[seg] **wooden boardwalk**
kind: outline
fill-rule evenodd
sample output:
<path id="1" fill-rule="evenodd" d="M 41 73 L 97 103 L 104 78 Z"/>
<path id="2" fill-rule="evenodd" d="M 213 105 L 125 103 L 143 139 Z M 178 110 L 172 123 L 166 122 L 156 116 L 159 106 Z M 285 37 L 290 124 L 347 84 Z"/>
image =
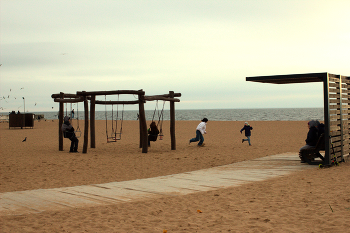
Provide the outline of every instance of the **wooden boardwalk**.
<path id="1" fill-rule="evenodd" d="M 245 184 L 249 182 L 260 181 L 275 177 L 287 175 L 293 172 L 306 169 L 315 168 L 315 166 L 300 163 L 297 153 L 285 153 L 227 165 L 190 172 L 165 176 L 127 181 L 101 184 L 95 184 L 70 187 L 10 192 L 0 193 L 0 215 L 17 215 L 35 213 L 51 210 L 66 210 L 70 208 L 74 208 L 89 207 L 101 205 L 109 205 L 146 199 L 178 195 L 184 195 L 197 192 L 201 192 L 237 186 Z"/>

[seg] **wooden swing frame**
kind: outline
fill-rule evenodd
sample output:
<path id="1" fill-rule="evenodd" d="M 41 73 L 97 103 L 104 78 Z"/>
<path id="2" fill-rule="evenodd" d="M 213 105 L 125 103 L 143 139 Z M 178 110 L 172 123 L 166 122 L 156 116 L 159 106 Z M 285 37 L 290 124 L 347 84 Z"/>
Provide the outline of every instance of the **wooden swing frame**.
<path id="1" fill-rule="evenodd" d="M 89 111 L 88 100 L 90 100 L 90 120 L 91 148 L 96 148 L 95 139 L 95 104 L 128 104 L 133 105 L 138 104 L 139 108 L 140 141 L 140 148 L 142 148 L 142 153 L 148 153 L 148 139 L 147 128 L 144 105 L 146 101 L 162 100 L 170 102 L 170 125 L 171 147 L 172 150 L 176 150 L 175 129 L 175 102 L 180 102 L 180 100 L 173 97 L 181 97 L 181 93 L 175 93 L 169 90 L 169 94 L 152 96 L 145 96 L 145 93 L 142 89 L 137 91 L 133 90 L 98 91 L 88 92 L 84 91 L 78 92 L 75 94 L 66 94 L 62 92 L 59 94 L 52 94 L 51 97 L 54 98 L 54 102 L 59 102 L 59 150 L 63 152 L 63 136 L 61 128 L 63 121 L 64 108 L 63 104 L 66 103 L 84 102 L 84 136 L 83 153 L 87 153 L 89 129 Z M 139 100 L 131 101 L 96 101 L 96 96 L 101 95 L 118 95 L 121 94 L 137 95 Z"/>

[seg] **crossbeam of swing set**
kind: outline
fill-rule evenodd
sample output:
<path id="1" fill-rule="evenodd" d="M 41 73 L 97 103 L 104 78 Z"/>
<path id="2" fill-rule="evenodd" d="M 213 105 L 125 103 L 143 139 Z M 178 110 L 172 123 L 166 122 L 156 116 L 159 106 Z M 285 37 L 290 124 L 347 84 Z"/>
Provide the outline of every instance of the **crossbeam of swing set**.
<path id="1" fill-rule="evenodd" d="M 169 98 L 176 97 L 181 97 L 181 93 L 174 93 L 174 95 L 172 96 L 169 94 L 158 95 L 146 96 L 144 97 L 155 97 L 155 98 L 159 97 L 163 97 L 167 98 L 171 97 Z"/>
<path id="2" fill-rule="evenodd" d="M 56 98 L 55 97 L 54 102 L 63 103 L 75 103 L 82 102 L 84 101 L 84 97 L 80 97 L 78 98 L 74 98 L 64 99 Z"/>
<path id="3" fill-rule="evenodd" d="M 116 95 L 123 94 L 140 95 L 145 95 L 145 91 L 139 90 L 138 91 L 134 90 L 114 90 L 110 91 L 90 91 L 92 92 L 78 91 L 77 94 L 79 96 L 83 96 L 100 95 Z"/>
<path id="4" fill-rule="evenodd" d="M 157 96 L 145 96 L 145 100 L 148 101 L 160 100 L 167 101 L 176 102 L 180 102 L 180 99 L 167 97 Z"/>
<path id="5" fill-rule="evenodd" d="M 63 96 L 62 98 L 64 99 L 65 98 L 77 98 L 81 97 L 75 94 L 63 93 L 62 92 Z M 61 94 L 52 94 L 51 97 L 54 98 L 61 98 Z"/>
<path id="6" fill-rule="evenodd" d="M 138 99 L 137 101 L 97 101 L 96 99 L 95 104 L 108 105 L 132 105 L 139 104 L 139 103 Z"/>

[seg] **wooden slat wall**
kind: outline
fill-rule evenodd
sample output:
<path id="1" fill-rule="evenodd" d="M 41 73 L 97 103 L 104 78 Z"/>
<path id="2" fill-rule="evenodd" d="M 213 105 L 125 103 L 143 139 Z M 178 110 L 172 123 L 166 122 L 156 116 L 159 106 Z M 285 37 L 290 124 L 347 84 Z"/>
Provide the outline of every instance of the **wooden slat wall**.
<path id="1" fill-rule="evenodd" d="M 343 159 L 348 162 L 350 150 L 350 104 L 349 106 L 350 100 L 350 79 L 349 77 L 341 76 L 342 83 L 343 87 L 343 96 L 342 100 L 343 114 L 343 127 L 344 131 L 343 146 Z"/>
<path id="2" fill-rule="evenodd" d="M 349 105 L 350 96 L 349 92 L 350 88 L 350 79 L 347 77 L 336 75 L 329 74 L 329 104 L 330 134 L 331 138 L 330 143 L 330 157 L 333 158 L 335 154 L 337 158 L 338 163 L 339 162 L 349 157 L 349 142 L 350 144 L 349 135 L 349 125 L 350 121 L 349 112 Z"/>

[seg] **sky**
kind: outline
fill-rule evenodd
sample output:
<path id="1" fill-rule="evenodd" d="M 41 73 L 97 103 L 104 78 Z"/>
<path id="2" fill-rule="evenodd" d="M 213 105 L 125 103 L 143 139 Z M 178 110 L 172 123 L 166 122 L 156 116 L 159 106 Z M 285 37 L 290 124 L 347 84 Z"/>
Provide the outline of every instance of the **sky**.
<path id="1" fill-rule="evenodd" d="M 246 81 L 246 77 L 257 76 L 325 72 L 350 76 L 349 56 L 350 52 L 350 1 L 344 0 L 157 0 L 1 0 L 0 8 L 0 112 L 21 111 L 31 112 L 58 111 L 58 103 L 54 103 L 51 95 L 61 92 L 74 94 L 78 91 L 143 90 L 149 95 L 167 94 L 170 90 L 182 94 L 180 102 L 175 104 L 176 109 L 227 109 L 258 108 L 300 108 L 323 107 L 323 83 L 293 84 L 265 84 Z M 107 96 L 106 100 L 136 100 L 133 95 Z M 150 110 L 155 108 L 155 102 L 147 102 L 145 108 Z M 138 106 L 127 106 L 126 110 L 136 110 Z M 104 110 L 104 106 L 99 106 L 96 110 Z M 106 96 L 102 96 L 97 99 L 104 100 Z"/>

